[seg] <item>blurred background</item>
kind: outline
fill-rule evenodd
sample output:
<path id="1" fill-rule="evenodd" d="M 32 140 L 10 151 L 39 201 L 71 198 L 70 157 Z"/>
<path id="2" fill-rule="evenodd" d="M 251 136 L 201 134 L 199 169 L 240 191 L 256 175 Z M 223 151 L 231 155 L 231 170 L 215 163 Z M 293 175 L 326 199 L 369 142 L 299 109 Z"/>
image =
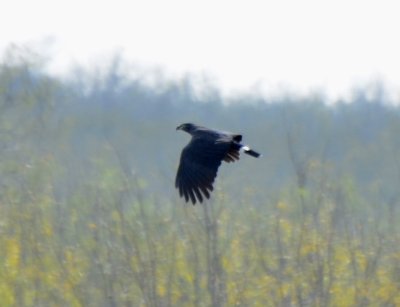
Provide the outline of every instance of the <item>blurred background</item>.
<path id="1" fill-rule="evenodd" d="M 128 2 L 18 1 L 9 2 L 0 21 L 0 239 L 0 306 L 400 306 L 400 139 L 400 89 L 399 44 L 394 40 L 400 22 L 390 1 L 245 1 L 167 1 Z M 174 129 L 184 121 L 243 134 L 245 143 L 264 154 L 260 159 L 244 157 L 237 163 L 221 166 L 212 198 L 203 205 L 190 206 L 180 199 L 173 184 L 181 150 L 189 140 L 189 136 Z"/>

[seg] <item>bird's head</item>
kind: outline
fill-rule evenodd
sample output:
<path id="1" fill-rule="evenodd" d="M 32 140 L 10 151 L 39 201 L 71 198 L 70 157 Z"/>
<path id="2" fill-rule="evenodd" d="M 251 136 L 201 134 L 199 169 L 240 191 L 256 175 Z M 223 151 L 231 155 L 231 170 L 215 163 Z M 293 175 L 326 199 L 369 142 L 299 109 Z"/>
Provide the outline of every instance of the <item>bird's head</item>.
<path id="1" fill-rule="evenodd" d="M 196 125 L 195 125 L 191 123 L 185 123 L 180 125 L 175 129 L 177 130 L 181 130 L 186 132 L 190 134 L 196 129 Z"/>

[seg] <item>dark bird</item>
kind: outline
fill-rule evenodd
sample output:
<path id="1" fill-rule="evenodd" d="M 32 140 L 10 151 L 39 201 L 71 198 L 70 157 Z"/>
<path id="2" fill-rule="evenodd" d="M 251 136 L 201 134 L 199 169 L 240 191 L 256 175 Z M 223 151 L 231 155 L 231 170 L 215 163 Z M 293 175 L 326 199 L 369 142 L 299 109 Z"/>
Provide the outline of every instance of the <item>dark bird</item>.
<path id="1" fill-rule="evenodd" d="M 190 123 L 184 123 L 175 129 L 182 130 L 188 133 L 192 136 L 191 140 L 182 151 L 179 165 L 176 177 L 175 185 L 179 190 L 180 196 L 185 198 L 187 203 L 190 199 L 194 206 L 198 200 L 201 204 L 205 196 L 208 199 L 213 188 L 213 183 L 216 177 L 218 169 L 222 161 L 228 162 L 233 162 L 239 159 L 240 150 L 251 156 L 258 158 L 260 154 L 245 145 L 241 144 L 242 139 L 242 135 L 219 131 L 210 129 Z"/>

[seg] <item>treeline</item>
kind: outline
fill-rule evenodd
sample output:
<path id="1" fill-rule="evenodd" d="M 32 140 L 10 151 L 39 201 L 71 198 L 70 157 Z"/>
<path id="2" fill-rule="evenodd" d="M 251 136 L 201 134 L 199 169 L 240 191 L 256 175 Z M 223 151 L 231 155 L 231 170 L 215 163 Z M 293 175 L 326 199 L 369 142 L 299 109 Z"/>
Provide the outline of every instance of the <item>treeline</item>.
<path id="1" fill-rule="evenodd" d="M 250 93 L 230 99 L 224 98 L 216 88 L 203 88 L 200 92 L 190 78 L 177 81 L 160 79 L 146 82 L 143 75 L 126 72 L 124 61 L 116 57 L 106 68 L 90 71 L 78 68 L 65 79 L 47 74 L 42 59 L 30 51 L 15 49 L 4 55 L 0 69 L 0 243 L 3 247 L 0 251 L 0 296 L 3 306 L 76 306 L 248 306 L 395 306 L 400 304 L 400 230 L 397 222 L 399 217 L 400 151 L 400 107 L 387 103 L 382 88 L 359 90 L 350 98 L 328 106 L 322 96 L 299 97 L 283 95 L 269 100 Z M 204 206 L 186 206 L 174 190 L 174 177 L 181 149 L 189 137 L 174 130 L 182 122 L 195 122 L 206 126 L 243 133 L 245 141 L 264 155 L 261 159 L 242 158 L 239 163 L 221 167 L 213 198 Z"/>

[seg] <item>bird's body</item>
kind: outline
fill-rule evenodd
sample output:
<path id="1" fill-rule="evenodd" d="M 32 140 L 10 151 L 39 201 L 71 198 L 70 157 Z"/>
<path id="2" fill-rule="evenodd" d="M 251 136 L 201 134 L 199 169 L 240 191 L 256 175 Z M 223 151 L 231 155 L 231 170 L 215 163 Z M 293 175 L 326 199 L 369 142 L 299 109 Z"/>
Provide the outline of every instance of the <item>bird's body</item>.
<path id="1" fill-rule="evenodd" d="M 241 149 L 246 153 L 254 157 L 258 157 L 261 155 L 241 143 L 242 135 L 219 131 L 210 129 L 190 123 L 186 123 L 177 127 L 177 130 L 182 130 L 188 133 L 192 136 L 191 140 L 182 151 L 179 165 L 176 177 L 175 185 L 179 190 L 180 196 L 185 198 L 186 202 L 190 200 L 194 205 L 198 200 L 201 204 L 204 198 L 210 198 L 210 193 L 213 189 L 213 183 L 216 177 L 218 169 L 222 161 L 229 162 L 233 162 L 239 159 Z"/>

